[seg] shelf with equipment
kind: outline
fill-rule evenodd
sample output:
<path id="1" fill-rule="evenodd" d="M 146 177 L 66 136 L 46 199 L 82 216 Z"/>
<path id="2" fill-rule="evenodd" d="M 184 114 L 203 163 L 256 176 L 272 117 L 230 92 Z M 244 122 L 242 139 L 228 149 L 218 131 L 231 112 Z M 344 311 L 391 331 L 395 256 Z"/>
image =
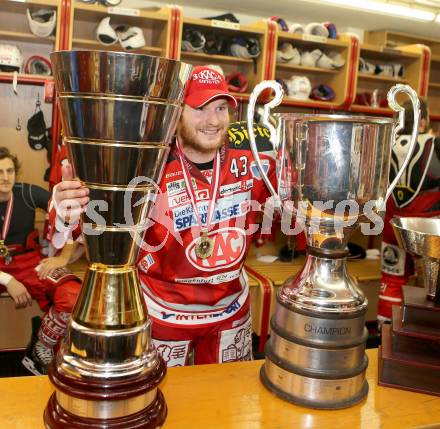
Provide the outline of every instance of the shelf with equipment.
<path id="1" fill-rule="evenodd" d="M 438 85 L 440 82 L 440 38 L 434 38 L 393 31 L 369 31 L 365 33 L 365 42 L 375 44 L 384 47 L 384 49 L 393 49 L 400 50 L 402 46 L 413 45 L 418 45 L 423 52 L 422 57 L 422 63 L 423 71 L 420 77 L 425 80 L 418 92 L 419 96 L 427 96 L 430 109 L 431 119 L 436 120 L 440 120 L 440 89 Z"/>
<path id="2" fill-rule="evenodd" d="M 187 17 L 182 17 L 179 40 L 179 60 L 195 65 L 211 65 L 220 66 L 227 80 L 234 73 L 239 73 L 236 90 L 230 90 L 238 100 L 243 101 L 248 100 L 250 93 L 256 84 L 267 78 L 268 43 L 269 27 L 266 20 L 252 24 L 245 24 Z M 185 46 L 182 46 L 182 36 L 191 31 L 197 31 L 208 39 L 208 45 L 205 43 L 206 50 L 201 49 L 196 51 L 185 50 Z M 259 54 L 254 58 L 246 55 L 250 52 L 258 52 L 243 46 L 243 56 L 232 56 L 230 49 L 231 42 L 240 42 L 245 44 L 247 40 L 253 48 L 259 45 Z M 235 83 L 232 79 L 231 86 Z"/>
<path id="3" fill-rule="evenodd" d="M 428 91 L 428 101 L 431 119 L 436 121 L 440 121 L 440 55 L 435 54 L 431 56 L 430 71 L 430 77 Z"/>
<path id="4" fill-rule="evenodd" d="M 123 51 L 175 58 L 174 46 L 175 14 L 181 11 L 175 6 L 160 8 L 156 7 L 145 9 L 139 9 L 120 7 L 107 7 L 99 3 L 86 3 L 78 1 L 66 0 L 67 16 L 65 34 L 67 49 L 90 49 L 112 51 Z M 100 33 L 103 43 L 97 38 L 97 28 L 102 23 Z M 120 42 L 120 35 L 125 41 Z"/>
<path id="5" fill-rule="evenodd" d="M 4 140 L 3 146 L 8 147 L 13 153 L 17 154 L 23 167 L 20 180 L 46 187 L 47 183 L 42 179 L 48 166 L 48 152 L 44 150 L 34 150 L 28 143 L 27 122 L 40 108 L 44 115 L 44 123 L 47 128 L 52 127 L 53 135 L 56 135 L 57 113 L 52 104 L 54 89 L 50 66 L 50 53 L 62 47 L 63 28 L 64 2 L 57 0 L 28 0 L 24 1 L 0 1 L 0 44 L 3 50 L 0 71 L 0 107 L 3 114 L 0 126 Z M 19 70 L 14 66 L 21 62 Z M 17 58 L 23 59 L 17 62 Z"/>
<path id="6" fill-rule="evenodd" d="M 283 100 L 283 106 L 299 107 L 313 109 L 326 109 L 331 110 L 340 109 L 351 103 L 353 89 L 351 84 L 353 71 L 353 64 L 356 60 L 358 41 L 354 36 L 343 34 L 339 35 L 337 39 L 332 39 L 313 35 L 289 33 L 277 28 L 276 38 L 272 54 L 274 58 L 272 68 L 272 77 L 284 82 L 287 93 Z M 283 46 L 289 46 L 293 53 L 291 62 L 283 62 L 276 52 Z M 308 81 L 312 89 L 320 87 L 320 91 L 315 94 L 321 99 L 313 99 L 308 95 L 306 90 L 301 94 L 296 95 L 294 91 L 299 87 L 309 87 Z M 332 99 L 331 92 L 335 93 Z"/>
<path id="7" fill-rule="evenodd" d="M 38 56 L 42 57 L 49 62 L 49 53 L 60 48 L 61 30 L 61 19 L 62 13 L 61 2 L 57 0 L 30 0 L 25 2 L 9 1 L 4 1 L 0 2 L 0 44 L 14 46 L 20 51 L 23 60 L 17 79 L 17 83 L 36 84 L 41 84 L 48 80 L 52 80 L 51 76 L 43 74 L 31 74 L 25 68 L 28 59 L 34 56 Z M 36 35 L 31 29 L 27 14 L 28 8 L 32 16 L 35 12 L 44 11 L 55 14 L 48 20 L 54 23 L 52 27 L 49 22 L 46 28 L 45 25 L 43 31 L 51 31 L 50 35 L 43 37 Z M 0 76 L 0 82 L 12 82 L 14 78 L 13 73 L 2 69 Z"/>
<path id="8" fill-rule="evenodd" d="M 429 62 L 429 52 L 424 46 L 415 44 L 402 46 L 395 48 L 364 43 L 360 47 L 360 53 L 356 83 L 356 97 L 354 102 L 350 107 L 350 111 L 369 114 L 391 116 L 393 112 L 388 106 L 386 98 L 388 90 L 395 84 L 408 84 L 421 96 L 425 95 L 427 90 L 426 58 Z"/>

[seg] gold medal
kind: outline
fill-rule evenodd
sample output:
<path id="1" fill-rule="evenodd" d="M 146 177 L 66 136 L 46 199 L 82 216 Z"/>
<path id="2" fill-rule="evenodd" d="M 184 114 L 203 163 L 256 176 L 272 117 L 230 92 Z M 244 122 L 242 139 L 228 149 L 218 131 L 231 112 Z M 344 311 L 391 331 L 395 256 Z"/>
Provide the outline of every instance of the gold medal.
<path id="1" fill-rule="evenodd" d="M 209 191 L 210 199 L 207 209 L 206 218 L 203 226 L 197 203 L 197 198 L 194 189 L 193 181 L 191 175 L 192 166 L 185 157 L 179 141 L 177 138 L 176 143 L 179 155 L 187 193 L 189 197 L 195 218 L 198 225 L 201 229 L 201 234 L 199 238 L 196 242 L 194 251 L 197 257 L 201 259 L 206 259 L 212 256 L 214 249 L 214 239 L 208 236 L 213 220 L 220 183 L 221 176 L 220 172 L 220 168 L 221 161 L 220 152 L 217 150 L 213 166 L 213 171 L 211 181 L 211 186 Z"/>
<path id="2" fill-rule="evenodd" d="M 7 247 L 4 243 L 4 240 L 0 240 L 0 256 L 3 257 L 4 257 L 9 254 L 9 251 Z"/>
<path id="3" fill-rule="evenodd" d="M 202 235 L 199 239 L 195 247 L 195 250 L 196 256 L 202 259 L 206 259 L 210 257 L 212 255 L 214 246 L 214 240 L 205 234 L 203 232 Z"/>
<path id="4" fill-rule="evenodd" d="M 0 257 L 4 258 L 6 264 L 9 264 L 12 259 L 11 255 L 10 255 L 8 247 L 5 245 L 4 240 L 0 240 Z"/>

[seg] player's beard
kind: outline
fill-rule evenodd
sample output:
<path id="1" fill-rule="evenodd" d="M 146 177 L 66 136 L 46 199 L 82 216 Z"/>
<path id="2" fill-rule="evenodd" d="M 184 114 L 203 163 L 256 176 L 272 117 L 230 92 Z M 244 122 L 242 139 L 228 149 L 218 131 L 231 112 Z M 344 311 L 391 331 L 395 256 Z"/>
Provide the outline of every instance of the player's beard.
<path id="1" fill-rule="evenodd" d="M 212 152 L 221 147 L 224 143 L 226 138 L 227 132 L 227 127 L 225 127 L 218 132 L 218 138 L 211 140 L 207 138 L 204 142 L 203 140 L 203 136 L 200 136 L 198 132 L 192 128 L 188 127 L 182 120 L 178 126 L 178 134 L 184 147 L 190 148 L 194 150 L 204 154 Z"/>

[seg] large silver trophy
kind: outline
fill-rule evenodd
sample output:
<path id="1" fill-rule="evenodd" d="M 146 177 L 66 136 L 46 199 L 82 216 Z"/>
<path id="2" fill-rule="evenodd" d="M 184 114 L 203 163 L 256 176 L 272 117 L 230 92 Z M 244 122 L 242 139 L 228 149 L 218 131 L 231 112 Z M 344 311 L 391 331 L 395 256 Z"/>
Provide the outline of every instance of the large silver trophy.
<path id="1" fill-rule="evenodd" d="M 88 265 L 80 295 L 75 307 L 66 337 L 49 371 L 49 376 L 56 389 L 47 406 L 44 417 L 46 428 L 113 428 L 124 429 L 161 427 L 166 417 L 167 409 L 163 396 L 158 387 L 166 372 L 166 365 L 151 344 L 150 322 L 142 295 L 136 265 L 141 239 L 146 227 L 146 218 L 163 170 L 181 110 L 185 84 L 191 72 L 191 66 L 164 58 L 125 53 L 92 51 L 62 51 L 51 54 L 65 140 L 75 176 L 90 189 L 90 202 L 87 212 L 81 215 Z"/>
<path id="2" fill-rule="evenodd" d="M 271 124 L 269 113 L 281 101 L 283 93 L 281 86 L 275 82 L 269 81 L 258 84 L 251 96 L 248 111 L 248 129 L 253 153 L 262 177 L 273 196 L 274 204 L 283 207 L 282 229 L 290 233 L 303 229 L 307 239 L 307 255 L 305 263 L 299 274 L 287 280 L 277 294 L 276 309 L 271 321 L 271 335 L 266 347 L 266 359 L 260 373 L 263 384 L 277 395 L 291 402 L 314 408 L 331 409 L 347 407 L 359 402 L 367 395 L 368 387 L 365 374 L 368 363 L 364 350 L 368 334 L 364 322 L 368 302 L 346 270 L 347 243 L 352 231 L 361 225 L 369 227 L 379 220 L 379 234 L 382 226 L 380 214 L 385 208 L 385 203 L 406 167 L 416 142 L 419 107 L 417 95 L 410 87 L 403 85 L 393 86 L 388 95 L 389 105 L 399 113 L 399 119 L 344 115 L 326 115 L 274 114 L 276 125 Z M 259 158 L 252 126 L 256 101 L 260 93 L 268 88 L 276 92 L 274 99 L 264 106 L 263 122 L 269 128 L 277 162 L 277 190 L 269 180 Z M 406 161 L 392 184 L 388 187 L 391 146 L 403 124 L 404 110 L 396 101 L 396 95 L 401 92 L 408 94 L 414 106 L 414 127 Z M 290 224 L 292 214 L 297 223 L 294 229 Z"/>

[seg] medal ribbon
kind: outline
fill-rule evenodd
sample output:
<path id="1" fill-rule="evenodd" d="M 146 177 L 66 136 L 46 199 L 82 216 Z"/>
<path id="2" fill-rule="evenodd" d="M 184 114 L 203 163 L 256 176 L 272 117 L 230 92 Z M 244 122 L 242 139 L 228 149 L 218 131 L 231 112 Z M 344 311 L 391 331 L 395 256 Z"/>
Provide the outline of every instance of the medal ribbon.
<path id="1" fill-rule="evenodd" d="M 210 229 L 212 219 L 216 204 L 220 181 L 220 154 L 218 149 L 214 161 L 210 190 L 210 199 L 208 207 L 208 210 L 205 227 L 203 227 L 200 214 L 197 205 L 197 201 L 191 178 L 190 171 L 192 167 L 189 163 L 184 154 L 179 140 L 176 138 L 176 144 L 182 168 L 185 183 L 188 196 L 189 196 L 195 217 L 202 231 L 206 230 L 207 233 Z"/>
<path id="2" fill-rule="evenodd" d="M 9 231 L 13 208 L 13 194 L 12 192 L 10 199 L 8 200 L 2 231 L 0 238 L 1 241 L 5 242 L 6 240 L 7 235 Z"/>

